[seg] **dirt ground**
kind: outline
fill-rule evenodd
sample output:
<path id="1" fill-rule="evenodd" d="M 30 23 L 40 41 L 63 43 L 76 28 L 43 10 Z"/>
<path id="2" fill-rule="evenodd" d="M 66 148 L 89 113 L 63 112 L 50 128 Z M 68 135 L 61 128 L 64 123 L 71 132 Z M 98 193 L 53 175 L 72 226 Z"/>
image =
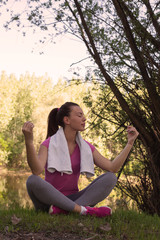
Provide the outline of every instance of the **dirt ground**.
<path id="1" fill-rule="evenodd" d="M 91 236 L 90 237 L 86 235 L 87 236 L 80 236 L 73 233 L 58 233 L 54 232 L 38 233 L 27 233 L 23 232 L 19 233 L 19 232 L 17 233 L 6 233 L 4 234 L 0 233 L 0 240 L 105 240 L 103 239 L 110 240 L 117 240 L 117 239 L 111 236 L 107 236 L 107 238 L 102 234 L 94 234 Z M 123 240 L 127 240 L 129 239 L 124 236 L 122 238 Z"/>
<path id="2" fill-rule="evenodd" d="M 73 234 L 65 233 L 58 233 L 52 232 L 54 233 L 7 233 L 3 235 L 4 234 L 0 233 L 0 240 L 32 240 L 63 240 L 82 240 L 82 239 L 84 240 L 84 237 L 77 236 Z M 85 239 L 87 240 L 87 238 Z"/>

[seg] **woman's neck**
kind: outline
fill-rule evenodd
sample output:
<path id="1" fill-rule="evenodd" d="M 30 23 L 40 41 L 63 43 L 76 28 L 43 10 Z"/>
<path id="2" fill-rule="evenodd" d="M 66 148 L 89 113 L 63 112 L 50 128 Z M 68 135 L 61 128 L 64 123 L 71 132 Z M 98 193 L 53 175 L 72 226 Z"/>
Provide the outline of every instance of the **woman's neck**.
<path id="1" fill-rule="evenodd" d="M 75 145 L 76 141 L 76 137 L 77 131 L 72 131 L 69 129 L 65 128 L 64 130 L 64 134 L 68 143 L 72 144 L 73 142 Z"/>

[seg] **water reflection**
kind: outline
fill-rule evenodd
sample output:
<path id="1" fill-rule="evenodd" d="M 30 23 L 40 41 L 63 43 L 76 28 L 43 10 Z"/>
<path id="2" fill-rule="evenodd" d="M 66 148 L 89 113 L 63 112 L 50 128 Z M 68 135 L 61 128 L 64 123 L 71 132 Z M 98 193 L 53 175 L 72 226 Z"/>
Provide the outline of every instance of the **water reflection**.
<path id="1" fill-rule="evenodd" d="M 2 209 L 13 208 L 17 206 L 24 207 L 33 207 L 33 205 L 28 195 L 26 188 L 26 181 L 28 177 L 31 173 L 24 173 L 10 172 L 6 172 L 4 173 L 0 172 L 0 208 Z M 111 207 L 113 209 L 117 209 L 115 208 L 119 207 L 127 209 L 136 209 L 136 204 L 132 200 L 125 196 L 121 197 L 120 191 L 118 189 L 114 189 L 111 193 L 107 199 L 98 204 L 98 206 L 107 205 Z M 87 186 L 89 183 L 87 179 L 83 176 L 80 179 L 80 181 L 79 186 L 80 190 Z"/>
<path id="2" fill-rule="evenodd" d="M 22 174 L 6 172 L 5 174 L 0 175 L 0 208 L 12 208 L 17 206 L 26 207 L 31 207 L 32 205 L 31 201 L 26 190 L 26 181 L 28 177 L 31 174 L 27 173 L 29 174 L 24 173 Z"/>

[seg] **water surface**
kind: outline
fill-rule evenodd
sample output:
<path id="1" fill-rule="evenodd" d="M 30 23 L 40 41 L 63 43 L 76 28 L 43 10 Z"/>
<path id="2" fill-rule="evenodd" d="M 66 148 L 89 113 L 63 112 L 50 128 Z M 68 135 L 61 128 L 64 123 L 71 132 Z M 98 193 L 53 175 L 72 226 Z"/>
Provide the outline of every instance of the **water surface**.
<path id="1" fill-rule="evenodd" d="M 29 172 L 23 172 L 25 171 L 20 172 L 16 171 L 17 172 L 12 171 L 8 171 L 4 169 L 0 168 L 0 208 L 7 208 L 14 207 L 17 205 L 23 207 L 31 207 L 32 204 L 30 199 L 29 198 L 26 188 L 26 181 L 28 177 L 31 173 Z"/>

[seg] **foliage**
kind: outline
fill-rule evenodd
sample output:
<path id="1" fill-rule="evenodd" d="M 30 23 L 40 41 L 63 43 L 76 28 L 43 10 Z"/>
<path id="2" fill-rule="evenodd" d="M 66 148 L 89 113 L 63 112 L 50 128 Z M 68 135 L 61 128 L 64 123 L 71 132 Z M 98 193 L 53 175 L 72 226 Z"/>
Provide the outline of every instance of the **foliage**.
<path id="1" fill-rule="evenodd" d="M 18 91 L 15 102 L 13 110 L 14 111 L 14 115 L 9 122 L 7 126 L 6 131 L 4 131 L 5 139 L 7 143 L 7 148 L 4 150 L 7 150 L 8 154 L 8 160 L 7 165 L 11 167 L 12 166 L 17 166 L 19 161 L 22 163 L 20 158 L 24 144 L 23 142 L 23 138 L 21 130 L 22 126 L 24 122 L 29 120 L 31 116 L 32 112 L 32 101 L 29 90 L 27 89 L 23 89 L 23 88 Z"/>
<path id="2" fill-rule="evenodd" d="M 22 154 L 24 150 L 24 141 L 21 129 L 24 122 L 33 119 L 33 113 L 38 101 L 41 97 L 42 102 L 45 94 L 47 95 L 46 84 L 47 80 L 45 77 L 41 78 L 41 83 L 39 78 L 34 77 L 36 76 L 30 76 L 26 72 L 26 75 L 21 77 L 19 80 L 12 75 L 8 77 L 3 71 L 0 80 L 1 89 L 0 93 L 1 97 L 1 104 L 0 108 L 1 118 L 0 127 L 1 131 L 0 140 L 0 148 L 3 155 L 1 155 L 1 163 L 5 164 L 9 167 L 19 166 L 24 167 L 25 165 L 25 158 L 22 158 Z M 38 85 L 42 84 L 40 92 Z M 49 84 L 51 79 L 48 79 Z M 47 87 L 50 89 L 50 86 Z"/>
<path id="3" fill-rule="evenodd" d="M 0 80 L 0 94 L 1 98 L 0 113 L 1 117 L 0 128 L 0 146 L 1 156 L 0 163 L 5 164 L 9 167 L 26 167 L 26 157 L 24 140 L 23 135 L 21 130 L 22 126 L 25 121 L 33 121 L 35 126 L 34 131 L 34 142 L 36 150 L 38 151 L 40 145 L 44 140 L 46 136 L 47 124 L 47 118 L 49 113 L 52 109 L 56 107 L 60 107 L 64 102 L 69 101 L 77 102 L 83 109 L 87 116 L 88 111 L 83 101 L 83 97 L 87 90 L 85 84 L 78 85 L 59 80 L 57 84 L 53 86 L 51 79 L 46 76 L 37 77 L 33 74 L 31 77 L 28 73 L 18 79 L 13 75 L 9 76 L 8 77 L 6 73 L 2 72 Z"/>

